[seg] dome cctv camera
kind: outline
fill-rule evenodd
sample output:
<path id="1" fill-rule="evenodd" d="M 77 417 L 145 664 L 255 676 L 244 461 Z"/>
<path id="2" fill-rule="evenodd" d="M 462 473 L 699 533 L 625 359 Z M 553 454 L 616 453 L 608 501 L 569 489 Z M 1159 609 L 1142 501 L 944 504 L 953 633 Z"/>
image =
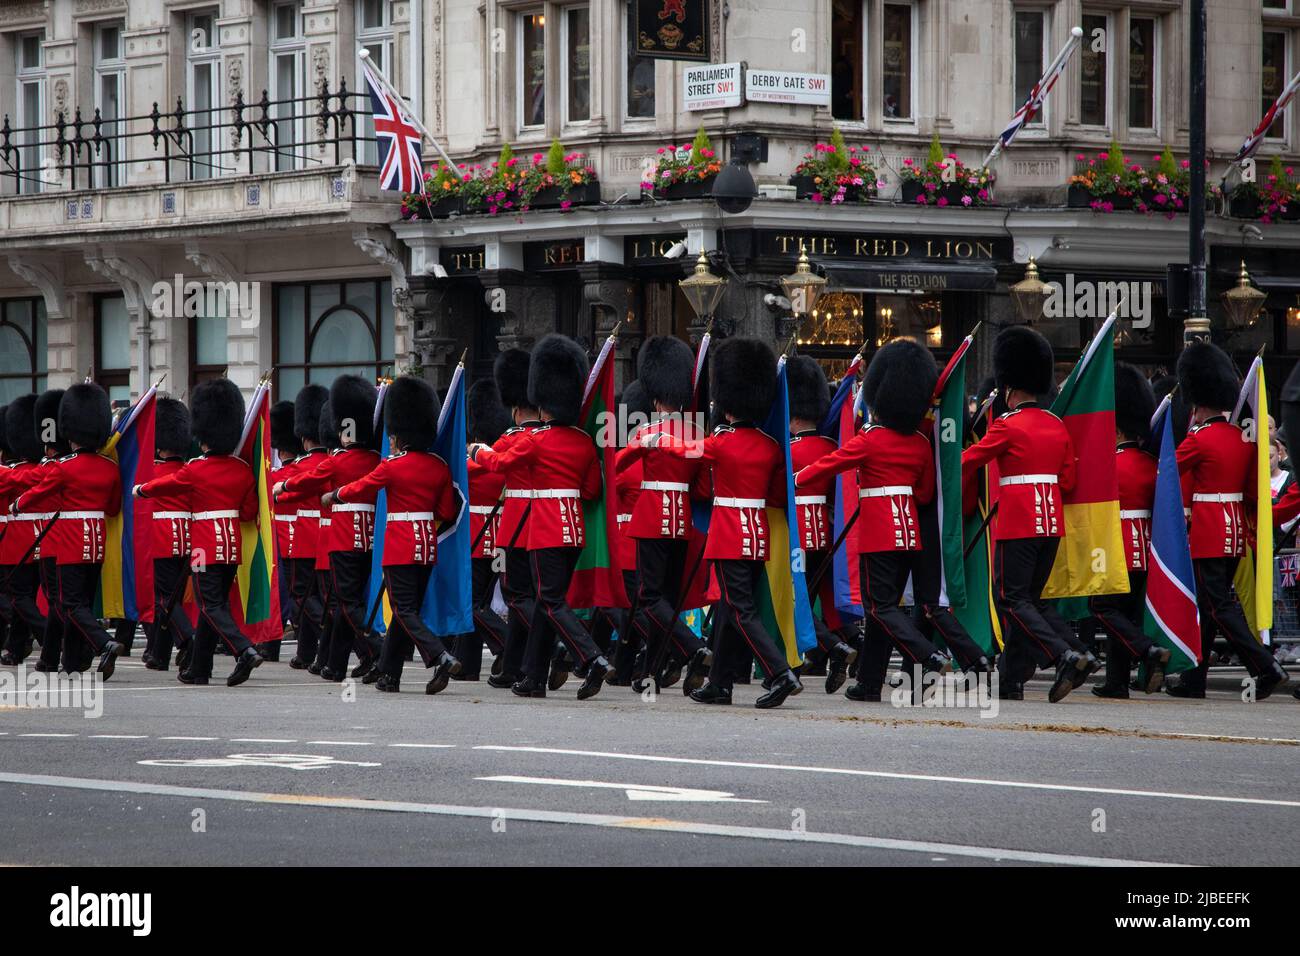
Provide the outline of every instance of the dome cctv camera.
<path id="1" fill-rule="evenodd" d="M 736 214 L 746 211 L 758 193 L 752 176 L 745 165 L 733 158 L 721 171 L 715 179 L 712 191 L 712 196 L 723 213 Z"/>

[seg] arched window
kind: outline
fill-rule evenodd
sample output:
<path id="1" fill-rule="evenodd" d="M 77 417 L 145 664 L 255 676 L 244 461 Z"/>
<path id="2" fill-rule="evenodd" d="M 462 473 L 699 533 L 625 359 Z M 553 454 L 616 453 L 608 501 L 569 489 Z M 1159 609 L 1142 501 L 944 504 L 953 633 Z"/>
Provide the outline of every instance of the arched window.
<path id="1" fill-rule="evenodd" d="M 393 373 L 394 337 L 391 280 L 365 279 L 277 285 L 275 292 L 275 380 L 277 397 L 292 399 L 305 383 L 314 382 L 328 386 L 339 374 L 356 374 L 372 380 Z"/>
<path id="2" fill-rule="evenodd" d="M 0 300 L 0 405 L 24 394 L 44 391 L 46 387 L 47 355 L 46 333 L 47 325 L 44 301 L 41 297 Z"/>

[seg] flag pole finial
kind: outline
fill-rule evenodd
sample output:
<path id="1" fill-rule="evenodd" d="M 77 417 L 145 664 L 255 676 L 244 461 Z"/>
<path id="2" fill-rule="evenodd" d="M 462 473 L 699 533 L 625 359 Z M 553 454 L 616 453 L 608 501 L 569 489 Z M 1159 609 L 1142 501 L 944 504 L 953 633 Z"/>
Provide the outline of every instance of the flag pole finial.
<path id="1" fill-rule="evenodd" d="M 620 318 L 610 332 L 608 338 L 612 340 L 616 340 L 621 329 L 624 320 Z"/>
<path id="2" fill-rule="evenodd" d="M 154 389 L 160 388 L 167 377 L 168 373 L 167 371 L 164 371 L 158 380 L 154 384 Z"/>
<path id="3" fill-rule="evenodd" d="M 463 352 L 459 360 L 458 365 L 459 367 L 464 368 L 465 363 L 468 353 L 468 347 Z"/>

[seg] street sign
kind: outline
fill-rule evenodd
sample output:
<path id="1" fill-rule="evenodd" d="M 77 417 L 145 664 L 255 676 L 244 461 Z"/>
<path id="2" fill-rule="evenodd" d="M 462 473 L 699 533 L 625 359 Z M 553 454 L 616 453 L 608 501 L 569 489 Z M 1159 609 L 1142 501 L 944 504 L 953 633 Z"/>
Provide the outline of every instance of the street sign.
<path id="1" fill-rule="evenodd" d="M 686 67 L 683 71 L 684 109 L 690 111 L 709 110 L 741 106 L 743 100 L 741 85 L 741 62 Z"/>
<path id="2" fill-rule="evenodd" d="M 750 102 L 765 102 L 830 106 L 831 100 L 831 83 L 829 74 L 802 73 L 766 70 L 756 70 L 751 68 L 746 71 L 745 96 Z"/>

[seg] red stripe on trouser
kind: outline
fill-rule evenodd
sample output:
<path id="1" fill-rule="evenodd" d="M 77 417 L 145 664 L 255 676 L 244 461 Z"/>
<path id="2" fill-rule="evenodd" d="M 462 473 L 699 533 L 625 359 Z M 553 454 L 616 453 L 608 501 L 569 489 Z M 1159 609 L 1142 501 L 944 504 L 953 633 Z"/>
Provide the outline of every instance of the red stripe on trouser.
<path id="1" fill-rule="evenodd" d="M 1015 620 L 1022 632 L 1038 645 L 1050 662 L 1054 661 L 1056 657 L 1037 635 L 1011 607 L 1007 602 L 1003 582 L 1004 574 L 1003 570 L 1004 560 L 1001 549 L 995 549 L 995 559 L 998 563 L 998 573 L 999 593 L 1007 614 Z"/>
<path id="2" fill-rule="evenodd" d="M 571 638 L 559 620 L 555 617 L 546 601 L 541 597 L 540 561 L 536 559 L 535 552 L 531 563 L 534 570 L 534 582 L 537 595 L 537 600 L 543 607 L 547 617 L 551 620 L 554 630 L 560 639 L 575 656 L 580 667 L 585 666 L 589 659 L 582 654 L 581 649 Z"/>
<path id="3" fill-rule="evenodd" d="M 869 556 L 864 560 L 859 562 L 860 576 L 865 579 L 861 583 L 862 594 L 868 605 L 870 615 L 874 619 L 890 640 L 901 652 L 907 654 L 915 663 L 917 660 L 905 643 L 899 640 L 881 617 L 876 612 L 876 602 L 871 596 L 869 568 L 870 560 Z"/>
<path id="4" fill-rule="evenodd" d="M 731 613 L 731 617 L 736 627 L 749 647 L 753 655 L 759 662 L 769 677 L 773 677 L 776 673 L 768 667 L 764 657 L 759 651 L 756 645 L 744 628 L 741 623 L 740 616 L 732 604 L 728 595 L 727 586 L 725 582 L 725 575 L 719 573 L 718 580 L 723 601 Z"/>

